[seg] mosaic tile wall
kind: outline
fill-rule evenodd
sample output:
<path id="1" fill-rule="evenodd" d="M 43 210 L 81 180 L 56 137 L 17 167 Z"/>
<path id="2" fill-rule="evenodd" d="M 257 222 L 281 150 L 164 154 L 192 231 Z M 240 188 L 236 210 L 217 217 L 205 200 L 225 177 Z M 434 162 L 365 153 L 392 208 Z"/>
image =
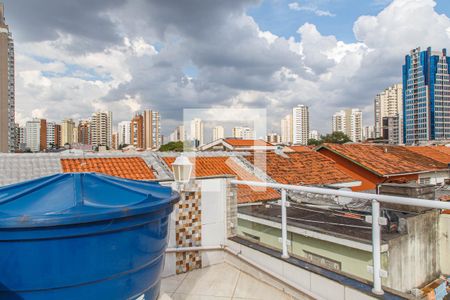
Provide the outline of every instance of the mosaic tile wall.
<path id="1" fill-rule="evenodd" d="M 188 247 L 201 246 L 201 231 L 202 227 L 201 216 L 201 190 L 199 186 L 195 184 L 193 185 L 185 186 L 181 187 L 181 200 L 179 201 L 175 210 L 176 214 L 175 224 L 176 242 L 176 247 Z M 192 251 L 188 252 L 184 252 L 176 253 L 176 273 L 178 274 L 201 268 L 202 264 L 201 257 L 201 253 L 197 251 Z"/>

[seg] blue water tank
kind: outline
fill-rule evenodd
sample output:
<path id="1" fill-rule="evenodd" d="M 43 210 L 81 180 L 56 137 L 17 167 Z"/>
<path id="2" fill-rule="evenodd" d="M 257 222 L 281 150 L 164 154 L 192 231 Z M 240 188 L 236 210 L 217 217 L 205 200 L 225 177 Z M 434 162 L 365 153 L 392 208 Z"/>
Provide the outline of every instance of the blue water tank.
<path id="1" fill-rule="evenodd" d="M 155 183 L 124 179 L 95 173 L 69 173 L 55 175 L 0 188 L 0 299 L 43 299 L 47 300 L 92 299 L 156 299 L 159 292 L 160 278 L 163 267 L 168 233 L 168 220 L 174 204 L 179 200 L 179 195 L 168 188 Z"/>

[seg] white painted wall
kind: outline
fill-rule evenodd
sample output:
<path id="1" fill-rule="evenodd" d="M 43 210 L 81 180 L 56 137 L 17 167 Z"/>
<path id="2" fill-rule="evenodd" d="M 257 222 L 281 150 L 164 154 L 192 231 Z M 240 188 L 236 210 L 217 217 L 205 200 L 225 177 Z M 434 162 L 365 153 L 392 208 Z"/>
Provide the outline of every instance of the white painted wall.
<path id="1" fill-rule="evenodd" d="M 436 172 L 431 172 L 427 173 L 419 174 L 419 184 L 421 178 L 430 178 L 430 184 L 439 184 L 444 183 L 444 180 L 448 178 L 450 178 L 449 176 L 450 172 L 448 171 L 440 171 Z"/>

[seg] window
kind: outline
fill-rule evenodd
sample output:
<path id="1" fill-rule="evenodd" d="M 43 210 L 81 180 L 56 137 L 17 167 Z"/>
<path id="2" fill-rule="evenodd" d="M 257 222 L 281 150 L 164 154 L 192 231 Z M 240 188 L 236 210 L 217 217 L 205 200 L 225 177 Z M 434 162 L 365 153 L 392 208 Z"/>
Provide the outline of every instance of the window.
<path id="1" fill-rule="evenodd" d="M 431 178 L 429 177 L 422 177 L 424 178 L 420 178 L 419 181 L 420 184 L 430 184 L 431 182 Z"/>

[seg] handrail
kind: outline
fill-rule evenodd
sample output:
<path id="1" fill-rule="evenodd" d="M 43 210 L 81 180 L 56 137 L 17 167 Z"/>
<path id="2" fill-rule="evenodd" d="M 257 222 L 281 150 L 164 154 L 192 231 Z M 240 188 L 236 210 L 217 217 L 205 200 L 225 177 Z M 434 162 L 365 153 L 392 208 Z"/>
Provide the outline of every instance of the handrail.
<path id="1" fill-rule="evenodd" d="M 358 192 L 338 190 L 326 188 L 303 186 L 299 186 L 275 183 L 250 181 L 232 180 L 231 183 L 233 184 L 254 186 L 297 191 L 321 194 L 340 196 L 362 199 L 371 201 L 376 200 L 380 202 L 402 204 L 406 205 L 440 209 L 450 209 L 450 202 L 446 202 L 430 200 L 427 200 L 416 198 L 401 197 L 395 196 L 374 194 Z"/>
<path id="2" fill-rule="evenodd" d="M 450 209 L 450 203 L 432 200 L 384 195 L 338 190 L 326 188 L 303 186 L 298 186 L 267 182 L 261 182 L 237 180 L 231 180 L 231 184 L 281 189 L 281 206 L 282 240 L 282 258 L 287 259 L 289 256 L 287 248 L 287 231 L 286 190 L 298 191 L 303 192 L 330 195 L 362 199 L 371 201 L 372 211 L 372 217 L 366 220 L 372 224 L 372 249 L 373 263 L 372 267 L 373 277 L 373 287 L 372 292 L 377 295 L 382 295 L 383 293 L 381 276 L 385 276 L 386 272 L 381 269 L 381 229 L 380 225 L 385 224 L 386 219 L 380 216 L 380 202 L 400 204 L 412 206 L 416 206 L 439 209 Z"/>

